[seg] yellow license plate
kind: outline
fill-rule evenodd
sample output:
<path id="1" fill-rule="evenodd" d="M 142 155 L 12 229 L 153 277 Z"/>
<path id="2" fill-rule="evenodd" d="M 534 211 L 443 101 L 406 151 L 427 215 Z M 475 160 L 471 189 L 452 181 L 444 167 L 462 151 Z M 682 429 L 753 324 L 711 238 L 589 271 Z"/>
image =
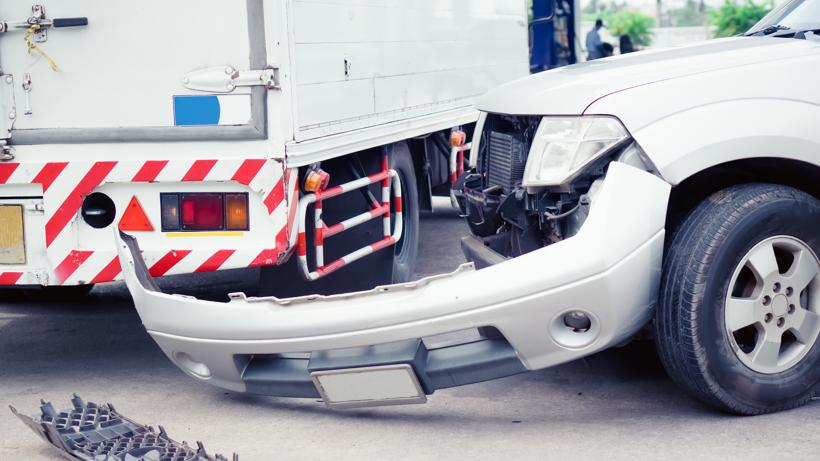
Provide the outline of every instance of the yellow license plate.
<path id="1" fill-rule="evenodd" d="M 26 263 L 24 230 L 23 215 L 23 207 L 20 205 L 0 205 L 0 264 L 7 265 L 21 265 Z"/>

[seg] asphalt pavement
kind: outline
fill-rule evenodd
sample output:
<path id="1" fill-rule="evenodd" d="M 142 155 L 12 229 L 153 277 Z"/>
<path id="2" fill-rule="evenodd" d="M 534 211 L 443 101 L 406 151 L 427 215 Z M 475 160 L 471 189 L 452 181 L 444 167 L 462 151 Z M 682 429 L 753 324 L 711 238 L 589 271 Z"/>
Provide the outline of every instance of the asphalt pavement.
<path id="1" fill-rule="evenodd" d="M 88 401 L 115 403 L 118 411 L 144 424 L 162 425 L 173 438 L 193 442 L 201 439 L 210 451 L 239 454 L 241 460 L 306 460 L 329 459 L 372 460 L 625 459 L 820 460 L 820 400 L 798 410 L 752 418 L 733 417 L 714 412 L 683 395 L 666 377 L 650 343 L 638 343 L 546 370 L 435 393 L 426 405 L 333 412 L 315 400 L 282 399 L 229 393 L 187 377 L 170 363 L 143 330 L 124 284 L 99 285 L 83 302 L 34 302 L 0 291 L 0 403 L 14 405 L 24 413 L 36 413 L 40 397 L 54 402 L 56 407 L 67 407 L 74 391 Z M 419 276 L 450 271 L 464 261 L 457 242 L 468 231 L 453 211 L 444 208 L 423 217 Z M 0 409 L 0 461 L 40 461 L 61 459 L 4 407 Z M 230 291 L 254 291 L 255 270 L 169 278 L 161 283 L 177 292 L 218 300 Z"/>

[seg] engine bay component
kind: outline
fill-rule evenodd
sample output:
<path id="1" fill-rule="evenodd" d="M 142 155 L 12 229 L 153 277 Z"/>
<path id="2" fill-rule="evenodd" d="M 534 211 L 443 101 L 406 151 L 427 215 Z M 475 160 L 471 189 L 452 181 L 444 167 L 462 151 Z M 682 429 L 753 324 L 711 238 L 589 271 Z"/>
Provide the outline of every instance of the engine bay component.
<path id="1" fill-rule="evenodd" d="M 475 169 L 463 176 L 459 182 L 464 204 L 462 211 L 473 234 L 482 239 L 487 248 L 505 258 L 517 257 L 561 241 L 574 235 L 586 219 L 596 183 L 605 175 L 609 165 L 618 155 L 627 153 L 631 164 L 646 170 L 639 146 L 630 140 L 626 131 L 616 119 L 609 117 L 543 117 L 487 114 L 480 136 Z M 553 176 L 541 183 L 527 179 L 533 170 Z M 485 258 L 479 264 L 490 263 L 498 258 Z M 474 242 L 467 246 L 472 254 L 476 254 Z M 546 157 L 559 162 L 549 167 Z"/>
<path id="2" fill-rule="evenodd" d="M 67 459 L 85 461 L 228 461 L 227 457 L 217 454 L 213 456 L 207 454 L 201 442 L 197 442 L 197 448 L 173 440 L 168 436 L 163 427 L 159 425 L 159 433 L 153 427 L 142 425 L 119 414 L 111 403 L 100 405 L 90 402 L 84 402 L 78 395 L 74 393 L 71 408 L 58 412 L 51 403 L 41 400 L 40 415 L 31 417 L 20 414 L 14 407 L 10 406 L 12 413 L 19 418 L 38 435 L 55 448 Z M 233 453 L 232 461 L 238 461 L 238 455 Z"/>

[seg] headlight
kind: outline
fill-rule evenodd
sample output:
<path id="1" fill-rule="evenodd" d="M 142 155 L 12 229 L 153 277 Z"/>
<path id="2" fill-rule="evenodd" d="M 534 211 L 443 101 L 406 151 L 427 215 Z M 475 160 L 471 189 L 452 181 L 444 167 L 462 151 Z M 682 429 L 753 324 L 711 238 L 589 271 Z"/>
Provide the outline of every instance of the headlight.
<path id="1" fill-rule="evenodd" d="M 598 116 L 554 117 L 549 116 L 542 119 L 532 144 L 525 168 L 523 186 L 548 186 L 564 184 L 580 172 L 590 163 L 603 155 L 630 136 L 625 128 L 615 117 Z"/>

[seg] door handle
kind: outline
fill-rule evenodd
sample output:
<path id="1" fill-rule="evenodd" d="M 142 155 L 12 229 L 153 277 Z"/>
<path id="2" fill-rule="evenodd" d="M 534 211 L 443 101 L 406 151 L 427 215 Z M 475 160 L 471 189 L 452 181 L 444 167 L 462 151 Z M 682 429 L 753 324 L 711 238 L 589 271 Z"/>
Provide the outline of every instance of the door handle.
<path id="1" fill-rule="evenodd" d="M 89 22 L 87 17 L 80 17 L 58 18 L 50 19 L 46 18 L 45 10 L 42 5 L 32 5 L 32 15 L 24 21 L 16 21 L 8 22 L 0 19 L 0 34 L 8 32 L 14 29 L 24 30 L 34 28 L 34 41 L 38 43 L 46 42 L 47 38 L 47 28 L 57 28 L 87 26 Z"/>
<path id="2" fill-rule="evenodd" d="M 52 23 L 53 27 L 58 28 L 67 27 L 88 26 L 88 17 L 73 17 L 71 18 L 56 18 L 52 19 Z"/>

